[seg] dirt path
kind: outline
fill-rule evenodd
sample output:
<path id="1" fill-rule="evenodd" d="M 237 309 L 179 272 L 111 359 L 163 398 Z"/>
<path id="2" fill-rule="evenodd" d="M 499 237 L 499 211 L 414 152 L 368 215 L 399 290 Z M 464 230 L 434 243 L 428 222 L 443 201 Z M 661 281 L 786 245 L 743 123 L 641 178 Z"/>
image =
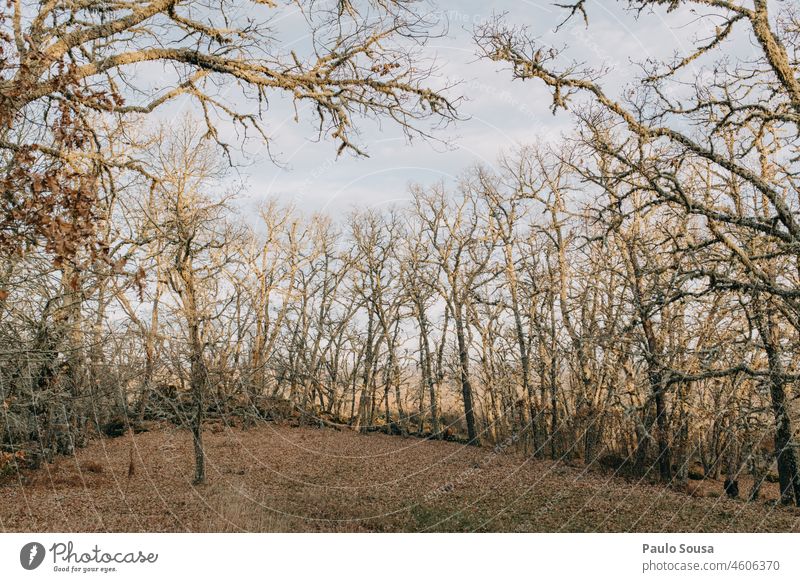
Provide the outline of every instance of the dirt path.
<path id="1" fill-rule="evenodd" d="M 74 459 L 61 459 L 39 471 L 0 484 L 0 531 L 553 531 L 800 531 L 800 512 L 763 503 L 746 503 L 725 498 L 693 498 L 658 487 L 632 484 L 604 473 L 538 460 L 530 460 L 517 453 L 495 453 L 492 449 L 379 435 L 266 425 L 254 430 L 222 429 L 206 434 L 209 484 L 198 487 L 190 485 L 193 474 L 190 434 L 184 430 L 166 429 L 110 440 L 95 440 Z M 128 478 L 131 441 L 134 448 L 135 474 Z"/>

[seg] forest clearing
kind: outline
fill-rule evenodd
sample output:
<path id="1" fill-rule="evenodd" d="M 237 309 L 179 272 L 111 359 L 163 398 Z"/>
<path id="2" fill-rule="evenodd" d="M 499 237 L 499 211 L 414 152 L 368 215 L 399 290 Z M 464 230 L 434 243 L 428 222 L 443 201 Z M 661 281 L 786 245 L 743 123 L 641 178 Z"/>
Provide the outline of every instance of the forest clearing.
<path id="1" fill-rule="evenodd" d="M 16 0 L 0 8 L 0 531 L 177 532 L 800 532 L 800 7 L 796 0 L 574 0 L 542 6 L 510 0 L 236 0 L 54 1 Z M 19 564 L 32 569 L 38 545 Z"/>
<path id="2" fill-rule="evenodd" d="M 530 458 L 510 446 L 505 450 L 414 438 L 267 423 L 246 431 L 215 424 L 206 431 L 208 484 L 192 486 L 191 433 L 165 425 L 136 435 L 93 440 L 73 458 L 63 458 L 34 472 L 29 472 L 1 483 L 0 527 L 3 531 L 122 532 L 413 532 L 431 531 L 568 532 L 679 532 L 800 531 L 800 509 L 776 505 L 778 484 L 765 484 L 763 501 L 749 502 L 727 499 L 718 480 L 699 482 L 699 498 L 634 479 L 625 479 L 602 467 Z M 135 467 L 129 476 L 131 457 Z"/>

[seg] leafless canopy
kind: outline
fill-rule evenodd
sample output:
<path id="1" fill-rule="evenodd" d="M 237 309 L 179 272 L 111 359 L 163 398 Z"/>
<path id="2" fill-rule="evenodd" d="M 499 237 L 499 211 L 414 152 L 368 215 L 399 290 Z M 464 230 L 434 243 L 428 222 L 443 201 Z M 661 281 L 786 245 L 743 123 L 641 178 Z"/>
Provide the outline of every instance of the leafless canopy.
<path id="1" fill-rule="evenodd" d="M 279 92 L 291 97 L 298 116 L 317 117 L 319 137 L 329 137 L 341 144 L 338 149 L 364 153 L 355 136 L 359 117 L 389 118 L 410 134 L 427 132 L 420 122 L 427 117 L 447 122 L 456 114 L 451 100 L 439 89 L 425 85 L 431 73 L 418 54 L 418 47 L 437 31 L 435 19 L 416 13 L 406 0 L 320 1 L 227 0 L 187 1 L 180 0 L 32 2 L 18 0 L 3 8 L 0 24 L 0 147 L 16 169 L 21 165 L 27 168 L 6 177 L 4 190 L 5 212 L 17 216 L 3 227 L 4 239 L 32 224 L 59 219 L 86 233 L 69 212 L 85 213 L 100 174 L 111 180 L 108 168 L 124 167 L 150 175 L 132 151 L 108 155 L 109 138 L 97 120 L 112 115 L 118 119 L 145 114 L 181 97 L 193 99 L 201 109 L 208 136 L 228 149 L 219 121 L 229 119 L 245 140 L 252 133 L 269 145 L 273 135 L 266 109 Z M 63 227 L 55 234 L 50 226 L 31 230 L 47 238 L 66 237 Z M 57 190 L 43 183 L 57 169 L 62 172 Z M 48 204 L 38 204 L 36 197 L 49 197 Z M 95 175 L 95 180 L 79 179 L 78 175 Z M 142 78 L 153 76 L 150 86 Z"/>

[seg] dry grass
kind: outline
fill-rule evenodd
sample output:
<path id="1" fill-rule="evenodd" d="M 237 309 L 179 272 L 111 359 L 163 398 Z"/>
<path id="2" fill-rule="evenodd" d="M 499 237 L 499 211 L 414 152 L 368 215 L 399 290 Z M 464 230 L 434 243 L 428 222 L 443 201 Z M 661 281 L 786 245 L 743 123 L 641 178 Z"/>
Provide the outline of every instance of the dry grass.
<path id="1" fill-rule="evenodd" d="M 98 473 L 103 473 L 103 465 L 96 461 L 91 460 L 87 460 L 80 463 L 79 467 L 83 472 Z"/>
<path id="2" fill-rule="evenodd" d="M 491 449 L 378 435 L 268 425 L 247 431 L 226 428 L 207 432 L 208 485 L 191 486 L 193 471 L 190 433 L 171 428 L 110 440 L 95 440 L 74 459 L 62 458 L 38 471 L 8 478 L 0 488 L 0 530 L 9 531 L 472 531 L 800 531 L 800 512 L 763 502 L 749 503 L 725 498 L 718 482 L 702 482 L 695 497 L 650 485 L 628 482 L 604 472 L 540 460 L 532 460 L 516 453 L 494 454 Z M 131 442 L 134 449 L 135 473 L 129 477 Z M 773 483 L 765 489 L 774 496 Z"/>

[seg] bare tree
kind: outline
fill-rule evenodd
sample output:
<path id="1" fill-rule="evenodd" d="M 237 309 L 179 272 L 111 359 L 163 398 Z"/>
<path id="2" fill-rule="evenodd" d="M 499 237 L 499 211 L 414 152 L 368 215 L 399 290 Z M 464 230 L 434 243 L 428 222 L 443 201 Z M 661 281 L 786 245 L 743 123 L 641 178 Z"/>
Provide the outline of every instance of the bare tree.
<path id="1" fill-rule="evenodd" d="M 771 14 L 771 4 L 765 0 L 742 3 L 719 1 L 669 2 L 665 0 L 634 0 L 623 3 L 641 15 L 664 6 L 669 11 L 692 6 L 705 25 L 707 37 L 697 41 L 691 52 L 667 62 L 650 61 L 641 64 L 642 75 L 617 98 L 602 85 L 597 72 L 574 63 L 564 63 L 558 49 L 542 45 L 521 29 L 496 21 L 480 28 L 475 35 L 486 58 L 510 64 L 514 78 L 539 80 L 552 90 L 553 110 L 573 108 L 574 97 L 581 93 L 591 100 L 591 110 L 578 109 L 584 146 L 618 162 L 615 177 L 633 183 L 632 191 L 646 191 L 654 201 L 703 218 L 714 243 L 725 248 L 742 269 L 697 267 L 695 275 L 718 289 L 772 295 L 787 323 L 797 328 L 796 280 L 772 276 L 768 266 L 777 252 L 797 260 L 796 248 L 800 231 L 793 192 L 797 190 L 797 137 L 800 119 L 800 83 L 797 76 L 799 45 L 796 9 L 778 3 L 778 14 Z M 725 62 L 724 41 L 748 33 L 755 39 L 756 56 L 750 61 Z M 796 483 L 796 473 L 791 474 L 795 451 L 776 439 L 776 456 L 783 456 L 782 484 Z M 788 421 L 783 411 L 780 383 L 772 383 L 776 426 Z M 568 19 L 581 14 L 589 25 L 586 0 L 569 4 Z M 775 251 L 763 254 L 763 245 L 751 245 L 753 237 L 769 240 Z M 685 76 L 690 66 L 701 70 L 686 87 Z M 604 179 L 603 168 L 593 168 L 597 180 Z"/>
<path id="2" fill-rule="evenodd" d="M 2 184 L 3 218 L 0 242 L 8 249 L 16 249 L 23 240 L 43 240 L 56 255 L 70 255 L 93 232 L 91 219 L 100 177 L 113 178 L 112 168 L 133 168 L 155 179 L 134 151 L 118 157 L 105 156 L 104 144 L 110 138 L 96 119 L 111 115 L 123 118 L 148 114 L 182 95 L 194 99 L 202 112 L 207 134 L 228 150 L 216 121 L 220 116 L 269 143 L 272 137 L 262 123 L 266 103 L 277 93 L 286 94 L 300 111 L 307 106 L 319 123 L 319 136 L 331 136 L 343 149 L 364 153 L 352 138 L 358 118 L 374 116 L 390 118 L 408 132 L 426 132 L 417 123 L 424 118 L 453 119 L 454 110 L 450 99 L 425 85 L 430 72 L 414 48 L 437 32 L 435 18 L 415 11 L 402 0 L 343 0 L 325 8 L 310 0 L 291 2 L 300 10 L 312 40 L 303 49 L 284 50 L 272 18 L 280 9 L 276 2 L 219 0 L 201 5 L 183 0 L 150 0 L 146 2 L 124 3 L 103 0 L 89 3 L 42 2 L 34 5 L 18 1 L 3 7 L 0 18 L 0 150 L 7 165 Z M 156 63 L 171 71 L 163 88 L 155 96 L 132 71 L 137 65 Z"/>
<path id="3" fill-rule="evenodd" d="M 484 229 L 486 210 L 480 203 L 473 189 L 464 185 L 456 199 L 448 199 L 443 187 L 435 187 L 427 192 L 416 189 L 414 202 L 418 218 L 423 221 L 427 242 L 433 249 L 436 262 L 441 270 L 442 278 L 439 291 L 446 304 L 454 323 L 457 343 L 460 381 L 468 438 L 472 444 L 480 443 L 475 414 L 473 388 L 470 378 L 469 329 L 469 305 L 474 299 L 475 292 L 487 277 L 494 278 L 493 274 L 485 269 L 492 257 L 495 243 L 491 231 Z"/>
<path id="4" fill-rule="evenodd" d="M 218 194 L 216 199 L 208 191 L 222 175 L 221 159 L 188 122 L 172 131 L 172 135 L 154 153 L 154 164 L 159 170 L 161 177 L 154 202 L 156 206 L 150 209 L 152 225 L 163 242 L 164 254 L 168 257 L 163 274 L 177 299 L 177 307 L 183 324 L 189 365 L 189 381 L 193 402 L 190 426 L 192 430 L 195 455 L 195 484 L 202 484 L 205 480 L 204 452 L 202 441 L 202 427 L 208 381 L 207 347 L 211 323 L 225 304 L 222 272 L 230 262 L 232 232 L 225 222 L 226 198 Z"/>

